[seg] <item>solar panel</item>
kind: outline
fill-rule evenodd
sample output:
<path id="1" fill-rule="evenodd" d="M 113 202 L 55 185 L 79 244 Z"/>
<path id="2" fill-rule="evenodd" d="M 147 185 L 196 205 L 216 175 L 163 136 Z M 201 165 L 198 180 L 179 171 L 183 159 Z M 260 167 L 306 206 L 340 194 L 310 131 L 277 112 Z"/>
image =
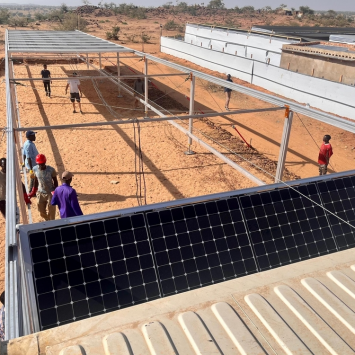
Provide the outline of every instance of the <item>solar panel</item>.
<path id="1" fill-rule="evenodd" d="M 336 216 L 326 212 L 334 237 L 340 251 L 341 250 L 351 248 L 355 246 L 355 237 L 354 228 L 343 222 L 342 220 L 349 222 L 351 225 L 355 225 L 355 177 L 348 177 L 322 182 L 317 184 L 324 207 L 331 212 L 333 212 Z"/>
<path id="2" fill-rule="evenodd" d="M 255 261 L 243 220 L 238 201 L 235 197 L 227 200 L 221 200 L 191 205 L 154 212 L 147 213 L 147 222 L 152 240 L 152 246 L 157 266 L 157 272 L 161 284 L 163 296 L 185 291 L 257 272 Z"/>
<path id="3" fill-rule="evenodd" d="M 33 270 L 39 313 L 40 322 L 42 330 L 61 325 L 125 307 L 155 299 L 160 297 L 160 291 L 143 214 L 136 215 L 68 226 L 61 228 L 31 233 L 29 237 L 33 266 Z"/>
<path id="4" fill-rule="evenodd" d="M 129 306 L 277 267 L 353 247 L 355 243 L 354 228 L 341 220 L 355 225 L 355 176 L 351 176 L 281 188 L 195 203 L 155 210 L 148 205 L 146 211 L 129 216 L 94 221 L 49 229 L 32 231 L 28 234 L 33 266 L 33 273 L 40 324 L 42 330 Z"/>
<path id="5" fill-rule="evenodd" d="M 241 204 L 254 249 L 258 265 L 261 271 L 333 252 L 337 250 L 327 217 L 323 209 L 312 202 L 321 203 L 315 183 L 297 186 L 293 189 L 287 188 L 246 196 L 240 197 Z M 307 196 L 311 201 L 302 195 Z"/>

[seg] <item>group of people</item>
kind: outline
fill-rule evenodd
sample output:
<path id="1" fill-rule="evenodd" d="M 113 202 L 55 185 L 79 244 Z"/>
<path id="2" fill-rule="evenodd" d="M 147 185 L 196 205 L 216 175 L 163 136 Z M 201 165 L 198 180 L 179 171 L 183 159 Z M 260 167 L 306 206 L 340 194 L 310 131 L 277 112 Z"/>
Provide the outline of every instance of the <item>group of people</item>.
<path id="1" fill-rule="evenodd" d="M 63 182 L 61 186 L 58 186 L 57 172 L 54 168 L 46 164 L 47 160 L 44 154 L 39 154 L 35 144 L 36 136 L 36 132 L 27 130 L 26 135 L 27 139 L 23 146 L 23 166 L 28 170 L 30 178 L 29 189 L 29 195 L 24 189 L 24 195 L 26 203 L 30 203 L 30 199 L 36 196 L 37 200 L 37 206 L 41 217 L 46 221 L 55 219 L 57 205 L 59 209 L 61 218 L 77 216 L 83 214 L 79 205 L 76 191 L 70 185 L 74 175 L 68 171 L 64 171 L 61 176 Z"/>
<path id="2" fill-rule="evenodd" d="M 73 108 L 73 113 L 77 113 L 75 103 L 76 101 L 78 104 L 80 113 L 83 113 L 81 106 L 81 101 L 82 93 L 79 79 L 77 79 L 77 73 L 73 72 L 71 78 L 69 78 L 65 89 L 65 93 L 67 96 L 68 88 L 70 88 L 70 101 L 72 102 Z M 51 83 L 52 83 L 50 70 L 49 72 L 46 64 L 43 65 L 43 69 L 41 72 L 41 76 L 43 80 L 43 83 L 46 94 L 50 99 L 51 97 Z"/>

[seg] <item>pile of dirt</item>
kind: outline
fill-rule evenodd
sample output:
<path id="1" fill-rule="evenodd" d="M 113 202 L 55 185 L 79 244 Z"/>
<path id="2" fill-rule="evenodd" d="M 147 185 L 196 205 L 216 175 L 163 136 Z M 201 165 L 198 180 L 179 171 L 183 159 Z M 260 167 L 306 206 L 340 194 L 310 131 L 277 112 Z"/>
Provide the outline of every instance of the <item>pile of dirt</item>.
<path id="1" fill-rule="evenodd" d="M 222 144 L 231 151 L 236 152 L 241 156 L 252 164 L 259 167 L 261 171 L 265 176 L 266 179 L 270 179 L 270 177 L 276 175 L 277 162 L 269 158 L 254 148 L 248 146 L 240 139 L 233 135 L 229 132 L 213 122 L 209 119 L 203 117 L 202 121 L 207 124 L 209 129 L 205 129 L 204 132 L 206 134 L 210 137 L 216 140 Z M 301 177 L 285 168 L 284 170 L 283 179 L 287 181 L 298 179 L 302 178 Z M 240 159 L 235 160 L 239 163 L 243 163 L 243 159 Z"/>

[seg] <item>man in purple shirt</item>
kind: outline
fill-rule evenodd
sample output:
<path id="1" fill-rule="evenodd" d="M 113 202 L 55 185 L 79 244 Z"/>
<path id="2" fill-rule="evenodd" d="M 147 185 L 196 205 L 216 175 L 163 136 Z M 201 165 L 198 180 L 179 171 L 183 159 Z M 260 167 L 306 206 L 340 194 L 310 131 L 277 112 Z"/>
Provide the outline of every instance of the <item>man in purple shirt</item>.
<path id="1" fill-rule="evenodd" d="M 70 171 L 65 171 L 62 175 L 63 184 L 55 189 L 52 196 L 51 205 L 58 205 L 60 213 L 60 217 L 63 218 L 78 216 L 83 214 L 79 205 L 76 192 L 70 185 L 73 175 Z"/>

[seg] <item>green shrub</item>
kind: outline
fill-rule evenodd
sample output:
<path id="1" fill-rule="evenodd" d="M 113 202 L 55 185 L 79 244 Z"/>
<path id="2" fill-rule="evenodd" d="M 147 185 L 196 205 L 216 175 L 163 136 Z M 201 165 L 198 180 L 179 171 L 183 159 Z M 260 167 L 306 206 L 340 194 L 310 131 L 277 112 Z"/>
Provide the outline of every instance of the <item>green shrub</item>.
<path id="1" fill-rule="evenodd" d="M 106 32 L 106 38 L 110 40 L 110 39 L 113 40 L 119 40 L 119 38 L 118 34 L 120 30 L 120 27 L 116 26 L 114 26 L 110 32 Z"/>
<path id="2" fill-rule="evenodd" d="M 143 32 L 142 32 L 141 36 L 140 36 L 143 43 L 149 43 L 149 42 L 151 38 L 152 37 L 148 35 Z"/>

